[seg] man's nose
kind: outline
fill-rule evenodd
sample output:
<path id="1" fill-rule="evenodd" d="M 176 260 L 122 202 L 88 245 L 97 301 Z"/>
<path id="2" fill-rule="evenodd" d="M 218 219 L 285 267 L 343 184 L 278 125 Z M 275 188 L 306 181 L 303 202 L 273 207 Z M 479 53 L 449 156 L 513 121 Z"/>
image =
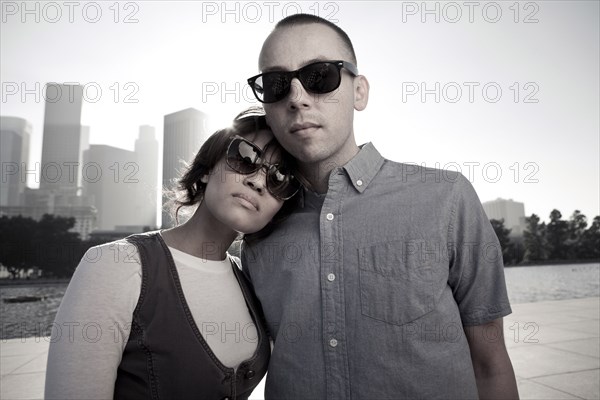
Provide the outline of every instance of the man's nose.
<path id="1" fill-rule="evenodd" d="M 293 78 L 291 82 L 290 92 L 287 99 L 288 104 L 288 108 L 292 109 L 307 108 L 311 106 L 313 101 L 312 94 L 305 90 L 298 78 Z"/>

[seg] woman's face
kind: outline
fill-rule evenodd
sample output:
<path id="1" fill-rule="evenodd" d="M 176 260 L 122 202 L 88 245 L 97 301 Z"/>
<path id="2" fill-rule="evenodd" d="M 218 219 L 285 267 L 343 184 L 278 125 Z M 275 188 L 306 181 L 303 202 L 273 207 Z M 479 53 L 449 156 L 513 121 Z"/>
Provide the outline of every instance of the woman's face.
<path id="1" fill-rule="evenodd" d="M 235 231 L 247 234 L 256 232 L 263 228 L 270 221 L 283 205 L 283 201 L 276 198 L 266 189 L 266 170 L 262 168 L 251 174 L 246 175 L 233 171 L 227 164 L 224 156 L 217 164 L 208 176 L 202 179 L 207 181 L 203 201 L 200 206 L 205 206 L 216 220 Z M 251 135 L 245 135 L 244 138 L 262 149 L 274 138 L 270 130 L 264 130 Z M 271 145 L 267 153 L 262 155 L 263 159 L 272 164 L 278 163 L 281 155 L 278 151 L 272 151 L 279 147 Z"/>

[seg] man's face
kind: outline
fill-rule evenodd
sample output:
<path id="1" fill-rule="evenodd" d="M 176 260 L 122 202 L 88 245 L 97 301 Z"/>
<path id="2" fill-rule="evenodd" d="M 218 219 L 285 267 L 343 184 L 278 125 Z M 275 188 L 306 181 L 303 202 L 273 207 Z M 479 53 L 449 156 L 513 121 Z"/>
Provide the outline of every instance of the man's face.
<path id="1" fill-rule="evenodd" d="M 354 156 L 358 150 L 355 142 L 353 130 L 353 114 L 355 106 L 355 88 L 354 77 L 343 68 L 340 87 L 331 93 L 317 94 L 307 92 L 297 79 L 293 79 L 291 90 L 287 97 L 275 103 L 264 104 L 267 120 L 275 136 L 285 149 L 305 165 L 321 165 L 328 164 L 333 167 L 342 165 Z M 259 59 L 259 67 L 262 72 L 277 70 L 292 71 L 316 61 L 351 60 L 345 45 L 333 29 L 320 24 L 307 24 L 277 29 L 265 41 Z"/>

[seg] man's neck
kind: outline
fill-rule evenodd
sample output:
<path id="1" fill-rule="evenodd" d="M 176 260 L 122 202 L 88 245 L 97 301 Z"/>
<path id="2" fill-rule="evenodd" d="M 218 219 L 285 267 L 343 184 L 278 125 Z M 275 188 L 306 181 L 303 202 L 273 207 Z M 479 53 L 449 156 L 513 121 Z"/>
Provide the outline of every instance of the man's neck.
<path id="1" fill-rule="evenodd" d="M 317 193 L 322 194 L 327 193 L 328 189 L 329 178 L 333 170 L 339 167 L 346 165 L 360 150 L 357 145 L 353 151 L 343 156 L 333 157 L 323 161 L 312 163 L 300 163 L 299 167 L 305 186 Z"/>

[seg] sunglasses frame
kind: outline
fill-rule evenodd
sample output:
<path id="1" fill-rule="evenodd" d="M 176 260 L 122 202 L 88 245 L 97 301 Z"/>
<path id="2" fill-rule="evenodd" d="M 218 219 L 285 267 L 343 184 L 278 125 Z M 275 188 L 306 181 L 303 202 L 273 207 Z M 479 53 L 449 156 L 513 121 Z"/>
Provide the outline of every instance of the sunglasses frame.
<path id="1" fill-rule="evenodd" d="M 292 181 L 296 181 L 298 184 L 295 191 L 289 196 L 283 197 L 272 192 L 269 183 L 268 174 L 274 169 L 278 170 L 278 164 L 271 164 L 262 157 L 264 151 L 252 142 L 240 136 L 237 135 L 232 137 L 227 149 L 225 157 L 225 161 L 228 167 L 235 172 L 242 175 L 252 175 L 264 168 L 266 172 L 265 186 L 268 192 L 274 197 L 280 200 L 284 201 L 288 200 L 297 194 L 301 187 L 300 182 L 291 173 L 287 174 L 288 178 L 288 186 L 292 185 Z M 252 147 L 257 153 L 260 160 L 260 165 L 254 163 L 252 164 L 258 167 L 252 171 L 248 172 L 241 171 L 231 164 L 229 159 L 229 155 L 231 147 L 235 141 L 244 142 Z"/>
<path id="2" fill-rule="evenodd" d="M 291 88 L 291 82 L 295 77 L 299 80 L 303 88 L 308 92 L 316 94 L 324 94 L 329 93 L 337 89 L 341 83 L 341 69 L 343 68 L 347 70 L 355 76 L 358 76 L 358 70 L 356 66 L 349 62 L 341 60 L 332 61 L 324 60 L 310 63 L 294 71 L 270 71 L 256 75 L 248 79 L 247 81 L 258 101 L 265 104 L 269 104 L 279 102 L 289 95 Z M 322 64 L 324 63 L 333 64 L 337 67 L 339 79 L 335 87 L 329 91 L 323 92 L 316 92 L 311 90 L 306 87 L 300 78 L 300 71 L 317 64 Z M 269 102 L 262 101 L 256 91 L 255 83 L 258 78 L 271 73 L 278 73 L 289 77 L 290 84 L 285 94 L 280 99 Z"/>

